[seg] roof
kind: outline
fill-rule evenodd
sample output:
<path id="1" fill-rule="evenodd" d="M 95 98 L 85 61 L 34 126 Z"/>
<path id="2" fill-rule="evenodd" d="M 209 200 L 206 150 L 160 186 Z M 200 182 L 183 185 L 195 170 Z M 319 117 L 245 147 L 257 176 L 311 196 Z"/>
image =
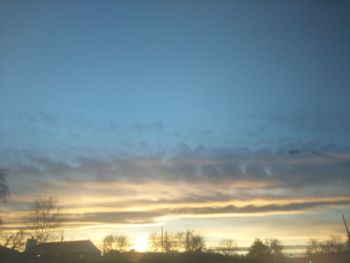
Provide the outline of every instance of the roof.
<path id="1" fill-rule="evenodd" d="M 2 246 L 0 246 L 0 255 L 16 255 L 20 254 L 20 252 L 14 249 L 7 248 Z"/>
<path id="2" fill-rule="evenodd" d="M 29 251 L 34 252 L 41 254 L 43 253 L 62 252 L 78 253 L 91 254 L 96 254 L 100 255 L 101 253 L 99 249 L 89 240 L 82 240 L 78 241 L 70 241 L 54 242 L 42 243 L 37 245 Z"/>

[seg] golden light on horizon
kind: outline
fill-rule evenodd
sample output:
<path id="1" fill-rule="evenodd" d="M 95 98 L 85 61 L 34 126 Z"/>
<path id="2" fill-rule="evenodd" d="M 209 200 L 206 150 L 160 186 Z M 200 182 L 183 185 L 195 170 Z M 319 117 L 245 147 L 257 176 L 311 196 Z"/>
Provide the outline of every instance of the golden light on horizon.
<path id="1" fill-rule="evenodd" d="M 148 247 L 148 237 L 145 235 L 142 236 L 138 237 L 133 241 L 134 245 L 134 247 L 132 247 L 136 250 L 134 251 L 141 252 L 146 252 Z"/>

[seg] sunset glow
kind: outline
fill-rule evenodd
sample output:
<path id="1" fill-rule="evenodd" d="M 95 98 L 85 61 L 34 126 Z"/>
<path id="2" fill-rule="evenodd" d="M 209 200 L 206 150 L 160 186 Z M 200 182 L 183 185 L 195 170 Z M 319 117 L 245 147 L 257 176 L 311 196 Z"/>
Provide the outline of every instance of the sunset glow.
<path id="1" fill-rule="evenodd" d="M 134 247 L 135 251 L 142 252 L 143 252 L 147 251 L 148 247 L 148 238 L 147 236 L 143 236 L 141 237 L 140 237 L 134 240 Z"/>
<path id="2" fill-rule="evenodd" d="M 148 239 L 152 233 L 160 235 L 161 229 L 170 234 L 194 231 L 204 236 L 208 248 L 216 247 L 224 239 L 234 239 L 239 247 L 247 247 L 256 239 L 279 238 L 284 245 L 305 245 L 310 238 L 322 240 L 334 236 L 347 239 L 341 215 L 350 218 L 350 73 L 349 3 L 324 1 L 249 1 L 0 1 L 0 187 L 8 187 L 9 194 L 0 207 L 1 233 L 12 233 L 22 230 L 29 234 L 33 232 L 33 201 L 53 198 L 58 206 L 59 218 L 52 240 L 92 240 L 102 251 L 104 237 L 126 237 L 131 244 L 120 250 L 145 252 L 148 248 Z"/>

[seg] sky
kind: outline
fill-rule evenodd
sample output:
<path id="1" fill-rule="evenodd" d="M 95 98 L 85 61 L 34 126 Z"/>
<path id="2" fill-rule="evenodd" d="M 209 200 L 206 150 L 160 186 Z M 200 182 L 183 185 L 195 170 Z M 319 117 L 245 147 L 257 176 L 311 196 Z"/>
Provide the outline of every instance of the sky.
<path id="1" fill-rule="evenodd" d="M 28 210 L 34 199 L 52 196 L 58 200 L 64 220 L 63 228 L 67 240 L 90 239 L 97 243 L 108 233 L 128 234 L 138 250 L 151 232 L 159 231 L 161 226 L 170 232 L 192 229 L 205 236 L 209 245 L 227 237 L 235 239 L 239 246 L 248 246 L 256 238 L 280 238 L 284 244 L 303 244 L 310 238 L 327 238 L 331 235 L 346 236 L 341 219 L 342 213 L 350 219 L 350 88 L 350 25 L 348 1 L 71 1 L 18 1 L 0 0 L 0 167 L 8 172 L 6 182 L 10 190 L 9 202 L 1 205 L 2 229 L 9 230 L 28 227 Z M 299 149 L 299 154 L 289 155 L 290 149 Z"/>

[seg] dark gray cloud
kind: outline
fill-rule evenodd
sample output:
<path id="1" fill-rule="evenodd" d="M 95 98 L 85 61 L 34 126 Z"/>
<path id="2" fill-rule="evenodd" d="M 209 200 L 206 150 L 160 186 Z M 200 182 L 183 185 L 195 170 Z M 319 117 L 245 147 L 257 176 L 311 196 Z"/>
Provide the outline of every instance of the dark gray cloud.
<path id="1" fill-rule="evenodd" d="M 10 171 L 15 176 L 45 176 L 58 179 L 67 179 L 101 181 L 146 182 L 144 181 L 175 182 L 181 181 L 188 182 L 214 182 L 218 183 L 233 182 L 239 180 L 271 182 L 278 179 L 280 187 L 297 187 L 301 185 L 318 185 L 338 181 L 343 181 L 348 184 L 350 179 L 349 168 L 350 160 L 340 156 L 342 164 L 336 159 L 329 159 L 319 156 L 301 154 L 300 156 L 290 156 L 285 152 L 273 152 L 266 149 L 257 151 L 239 150 L 227 148 L 209 148 L 203 147 L 192 148 L 184 143 L 174 150 L 172 156 L 168 158 L 156 157 L 142 157 L 129 155 L 126 159 L 112 156 L 106 157 L 79 157 L 70 162 L 44 157 L 40 157 L 33 155 L 28 155 L 26 159 L 22 159 L 20 164 L 15 164 Z"/>
<path id="2" fill-rule="evenodd" d="M 277 205 L 277 204 L 258 206 L 254 205 L 250 205 L 239 207 L 232 205 L 227 206 L 223 207 L 211 207 L 189 208 L 183 208 L 171 210 L 167 211 L 170 213 L 181 214 L 227 214 L 231 213 L 235 214 L 246 213 L 260 213 L 283 212 L 290 212 L 303 211 L 312 209 L 319 208 L 326 206 L 350 206 L 350 200 L 341 200 L 339 201 L 321 201 L 313 202 L 295 203 L 291 203 L 283 205 Z"/>
<path id="3" fill-rule="evenodd" d="M 155 223 L 154 219 L 162 215 L 160 212 L 154 211 L 145 212 L 141 211 L 131 211 L 129 212 L 97 212 L 93 213 L 75 214 L 63 214 L 61 217 L 61 221 L 64 222 L 75 223 L 73 222 L 86 223 L 100 223 L 131 224 L 138 224 Z"/>
<path id="4" fill-rule="evenodd" d="M 113 212 L 101 210 L 97 212 L 83 213 L 61 213 L 59 219 L 63 225 L 76 224 L 90 224 L 147 224 L 157 222 L 157 218 L 164 216 L 191 216 L 200 215 L 204 216 L 208 215 L 241 214 L 248 214 L 252 215 L 257 214 L 280 213 L 289 212 L 305 212 L 310 210 L 321 209 L 327 207 L 349 207 L 350 203 L 350 199 L 342 199 L 344 200 L 328 201 L 294 202 L 281 205 L 275 204 L 265 205 L 259 206 L 255 205 L 237 206 L 232 205 L 216 207 L 209 206 L 205 207 L 191 207 L 169 208 L 162 208 L 143 211 L 117 211 Z M 24 229 L 29 229 L 31 221 L 30 217 L 24 217 L 22 218 L 16 218 L 14 221 L 8 222 L 1 228 L 6 229 L 18 229 L 18 224 L 22 225 Z"/>
<path id="5" fill-rule="evenodd" d="M 58 220 L 61 224 L 65 225 L 77 223 L 84 224 L 94 224 L 98 223 L 111 224 L 141 224 L 154 223 L 156 218 L 160 216 L 164 215 L 164 213 L 157 211 L 128 211 L 126 212 L 122 211 L 114 212 L 104 211 L 99 212 L 87 213 L 78 214 L 68 213 L 59 213 Z M 31 229 L 32 219 L 30 215 L 19 218 L 16 218 L 11 221 L 6 221 L 6 225 L 0 229 L 11 227 L 12 224 L 15 228 L 13 229 L 18 229 L 18 224 L 23 225 L 24 228 Z"/>

